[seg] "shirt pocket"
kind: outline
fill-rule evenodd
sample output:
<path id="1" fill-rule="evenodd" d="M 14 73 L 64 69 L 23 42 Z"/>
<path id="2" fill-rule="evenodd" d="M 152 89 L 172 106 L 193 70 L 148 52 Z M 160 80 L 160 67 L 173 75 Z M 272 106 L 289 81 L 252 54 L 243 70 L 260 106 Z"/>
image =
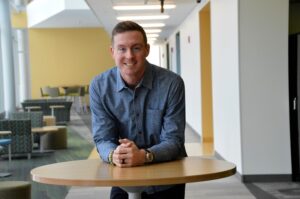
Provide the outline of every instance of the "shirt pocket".
<path id="1" fill-rule="evenodd" d="M 149 134 L 160 135 L 162 126 L 163 115 L 163 111 L 161 110 L 147 109 L 146 114 L 146 130 L 148 133 Z"/>

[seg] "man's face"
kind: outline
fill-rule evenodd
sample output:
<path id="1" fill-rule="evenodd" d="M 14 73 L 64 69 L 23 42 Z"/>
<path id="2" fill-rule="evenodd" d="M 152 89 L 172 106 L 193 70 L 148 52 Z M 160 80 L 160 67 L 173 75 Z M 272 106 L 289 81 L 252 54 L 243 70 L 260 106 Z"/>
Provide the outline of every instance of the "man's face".
<path id="1" fill-rule="evenodd" d="M 144 73 L 146 57 L 148 56 L 149 52 L 149 45 L 145 43 L 143 37 L 141 33 L 137 31 L 126 31 L 128 32 L 120 33 L 116 34 L 113 39 L 113 45 L 111 49 L 112 56 L 120 70 L 123 78 L 126 76 L 129 77 L 135 77 L 139 78 Z"/>

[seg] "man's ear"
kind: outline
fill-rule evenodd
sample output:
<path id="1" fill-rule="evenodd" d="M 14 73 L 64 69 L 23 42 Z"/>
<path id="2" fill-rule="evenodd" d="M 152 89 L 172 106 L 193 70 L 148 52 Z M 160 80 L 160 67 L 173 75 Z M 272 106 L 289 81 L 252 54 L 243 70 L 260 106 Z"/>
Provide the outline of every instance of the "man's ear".
<path id="1" fill-rule="evenodd" d="M 149 55 L 150 51 L 150 45 L 148 43 L 146 46 L 146 50 L 147 52 L 146 57 Z"/>
<path id="2" fill-rule="evenodd" d="M 110 52 L 112 57 L 114 57 L 114 49 L 111 45 L 110 47 Z"/>

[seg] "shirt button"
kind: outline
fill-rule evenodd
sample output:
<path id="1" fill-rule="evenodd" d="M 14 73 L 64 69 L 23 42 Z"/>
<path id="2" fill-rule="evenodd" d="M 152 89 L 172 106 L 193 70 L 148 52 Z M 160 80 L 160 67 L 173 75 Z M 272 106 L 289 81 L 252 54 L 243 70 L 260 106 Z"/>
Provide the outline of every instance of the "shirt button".
<path id="1" fill-rule="evenodd" d="M 142 133 L 143 132 L 139 132 L 137 133 L 141 135 Z"/>

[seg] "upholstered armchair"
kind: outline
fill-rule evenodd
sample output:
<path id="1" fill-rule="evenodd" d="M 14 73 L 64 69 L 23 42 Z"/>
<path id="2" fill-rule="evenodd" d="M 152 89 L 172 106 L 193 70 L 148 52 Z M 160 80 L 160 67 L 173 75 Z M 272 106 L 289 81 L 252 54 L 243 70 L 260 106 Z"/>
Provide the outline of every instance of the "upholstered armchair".
<path id="1" fill-rule="evenodd" d="M 11 131 L 11 134 L 7 135 L 0 135 L 0 139 L 6 139 L 10 138 L 12 140 L 11 143 L 11 153 L 14 154 L 27 154 L 28 159 L 32 158 L 31 157 L 32 149 L 32 144 L 31 125 L 31 121 L 29 120 L 0 120 L 0 131 Z M 8 153 L 7 149 L 5 149 L 0 152 L 6 154 Z"/>
<path id="2" fill-rule="evenodd" d="M 9 113 L 9 119 L 18 120 L 29 119 L 31 122 L 31 127 L 33 128 L 38 127 L 42 127 L 43 125 L 43 112 L 39 111 L 36 111 L 32 112 L 15 112 Z"/>
<path id="3" fill-rule="evenodd" d="M 0 115 L 0 120 L 4 120 L 5 118 L 5 112 L 1 112 Z"/>
<path id="4" fill-rule="evenodd" d="M 31 128 L 35 128 L 42 127 L 43 125 L 43 112 L 39 111 L 34 111 L 36 112 L 15 112 L 9 113 L 9 119 L 18 120 L 22 120 L 26 119 L 31 121 Z M 39 135 L 33 134 L 33 143 L 37 143 L 40 144 L 40 139 Z"/>

